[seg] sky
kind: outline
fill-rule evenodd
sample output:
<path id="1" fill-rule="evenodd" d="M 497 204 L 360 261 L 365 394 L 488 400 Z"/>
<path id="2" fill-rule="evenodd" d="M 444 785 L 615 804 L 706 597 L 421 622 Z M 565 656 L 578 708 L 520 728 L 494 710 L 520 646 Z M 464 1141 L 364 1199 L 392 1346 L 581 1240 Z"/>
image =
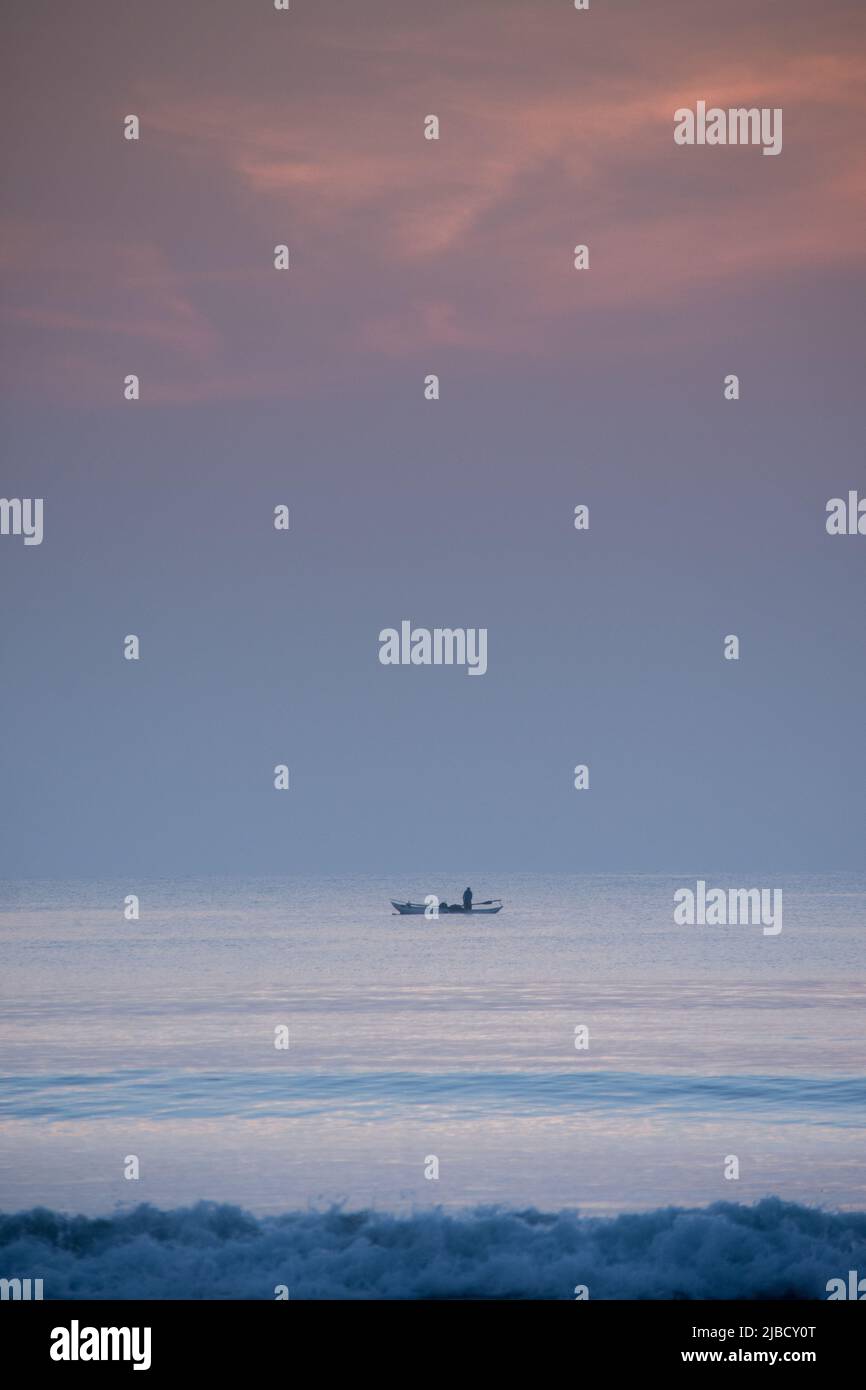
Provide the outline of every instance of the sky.
<path id="1" fill-rule="evenodd" d="M 488 884 L 494 871 L 862 870 L 866 809 L 864 536 L 828 537 L 826 501 L 866 487 L 863 447 L 866 15 L 860 0 L 601 3 L 579 13 L 565 0 L 294 0 L 287 14 L 264 1 L 9 0 L 3 13 L 3 214 L 0 220 L 0 496 L 44 498 L 43 544 L 0 535 L 0 877 L 384 872 L 459 864 Z M 783 152 L 675 145 L 674 111 L 697 104 L 782 108 Z M 380 665 L 379 631 L 412 624 L 488 629 L 488 671 Z M 141 400 L 123 400 L 126 374 L 140 376 Z M 573 790 L 575 764 L 589 765 L 589 791 Z M 273 768 L 290 767 L 290 791 L 274 791 Z M 290 270 L 274 270 L 274 246 L 290 246 Z M 739 635 L 740 661 L 723 660 L 723 640 Z M 590 269 L 574 270 L 575 244 L 590 246 Z M 129 633 L 141 638 L 140 661 L 122 658 Z M 288 532 L 273 529 L 276 504 L 292 511 Z M 590 507 L 589 530 L 573 529 L 575 505 Z M 739 375 L 740 400 L 723 399 L 727 374 Z M 128 113 L 141 121 L 139 141 L 122 138 Z M 427 374 L 440 376 L 440 400 L 424 399 Z M 439 116 L 440 139 L 424 140 L 427 115 Z"/>

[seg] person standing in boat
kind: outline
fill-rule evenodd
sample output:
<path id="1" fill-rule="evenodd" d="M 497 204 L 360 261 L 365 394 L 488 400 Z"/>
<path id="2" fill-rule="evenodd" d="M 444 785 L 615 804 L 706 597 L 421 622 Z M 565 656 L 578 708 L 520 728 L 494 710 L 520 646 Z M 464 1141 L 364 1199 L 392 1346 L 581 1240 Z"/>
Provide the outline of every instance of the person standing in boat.
<path id="1" fill-rule="evenodd" d="M 464 912 L 472 912 L 472 899 L 473 897 L 471 888 L 467 887 L 464 891 L 463 896 L 463 908 Z"/>

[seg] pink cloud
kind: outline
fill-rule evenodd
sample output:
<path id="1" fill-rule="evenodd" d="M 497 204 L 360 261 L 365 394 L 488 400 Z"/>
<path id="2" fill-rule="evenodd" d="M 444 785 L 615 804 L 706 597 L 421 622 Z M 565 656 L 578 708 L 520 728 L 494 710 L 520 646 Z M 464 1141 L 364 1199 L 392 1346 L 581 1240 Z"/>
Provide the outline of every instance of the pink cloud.
<path id="1" fill-rule="evenodd" d="M 585 327 L 631 319 L 630 345 L 642 342 L 634 318 L 646 309 L 670 321 L 655 330 L 682 344 L 697 330 L 689 307 L 712 296 L 749 295 L 781 274 L 862 265 L 866 188 L 855 116 L 866 108 L 866 56 L 827 23 L 817 52 L 798 13 L 779 31 L 753 17 L 729 37 L 715 26 L 680 37 L 657 16 L 651 26 L 603 15 L 594 32 L 594 62 L 573 24 L 538 21 L 524 10 L 470 4 L 397 27 L 361 21 L 336 29 L 308 15 L 294 40 L 306 55 L 283 87 L 250 78 L 267 70 L 263 53 L 245 53 L 236 79 L 219 85 L 208 74 L 142 72 L 136 98 L 147 140 L 124 167 L 126 179 L 153 183 L 152 222 L 107 231 L 82 208 L 58 237 L 56 222 L 24 214 L 0 227 L 0 267 L 6 278 L 4 318 L 27 345 L 15 376 L 23 381 L 33 361 L 88 361 L 87 380 L 101 381 L 116 342 L 147 367 L 151 399 L 196 401 L 222 395 L 252 398 L 308 389 L 374 362 L 443 349 L 488 356 L 558 354 L 578 312 Z M 683 150 L 673 144 L 673 111 L 700 98 L 721 105 L 780 105 L 786 114 L 784 154 L 770 161 L 754 149 Z M 283 281 L 269 265 L 272 247 L 289 241 L 294 265 Z M 577 241 L 590 244 L 591 271 L 577 275 L 570 262 Z M 441 116 L 441 141 L 423 140 L 422 118 L 432 110 Z M 207 217 L 198 216 L 197 189 L 209 199 Z"/>

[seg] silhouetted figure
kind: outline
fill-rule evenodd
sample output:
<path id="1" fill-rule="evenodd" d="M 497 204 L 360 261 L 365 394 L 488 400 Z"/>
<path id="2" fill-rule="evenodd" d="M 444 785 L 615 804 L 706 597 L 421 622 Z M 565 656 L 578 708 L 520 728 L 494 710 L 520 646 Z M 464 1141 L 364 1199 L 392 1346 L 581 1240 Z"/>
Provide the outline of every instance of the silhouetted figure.
<path id="1" fill-rule="evenodd" d="M 473 897 L 471 888 L 467 887 L 463 894 L 463 910 L 466 912 L 472 912 L 472 898 Z"/>

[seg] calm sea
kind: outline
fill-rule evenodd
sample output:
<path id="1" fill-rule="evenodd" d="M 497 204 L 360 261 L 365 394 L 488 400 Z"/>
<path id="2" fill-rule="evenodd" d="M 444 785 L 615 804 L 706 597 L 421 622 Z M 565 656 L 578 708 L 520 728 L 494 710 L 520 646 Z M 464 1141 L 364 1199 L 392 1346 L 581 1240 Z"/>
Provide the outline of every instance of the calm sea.
<path id="1" fill-rule="evenodd" d="M 8 1214 L 38 1205 L 58 1211 L 122 1216 L 143 1202 L 169 1210 L 201 1201 L 236 1204 L 259 1219 L 285 1212 L 372 1211 L 380 1217 L 492 1205 L 602 1216 L 774 1198 L 837 1212 L 866 1208 L 863 1150 L 866 1083 L 863 1078 L 865 877 L 786 877 L 700 872 L 675 876 L 505 876 L 480 884 L 461 872 L 426 872 L 403 879 L 203 880 L 139 883 L 5 883 L 0 890 L 3 1012 L 0 1105 L 0 1207 Z M 673 892 L 699 878 L 717 887 L 782 888 L 783 931 L 770 937 L 758 926 L 682 927 L 673 922 Z M 394 916 L 388 899 L 435 892 L 454 901 L 469 880 L 478 900 L 499 893 L 506 903 L 498 917 L 425 919 Z M 140 920 L 124 920 L 124 898 L 134 891 L 140 898 Z M 124 1177 L 134 1155 L 140 1177 Z"/>

